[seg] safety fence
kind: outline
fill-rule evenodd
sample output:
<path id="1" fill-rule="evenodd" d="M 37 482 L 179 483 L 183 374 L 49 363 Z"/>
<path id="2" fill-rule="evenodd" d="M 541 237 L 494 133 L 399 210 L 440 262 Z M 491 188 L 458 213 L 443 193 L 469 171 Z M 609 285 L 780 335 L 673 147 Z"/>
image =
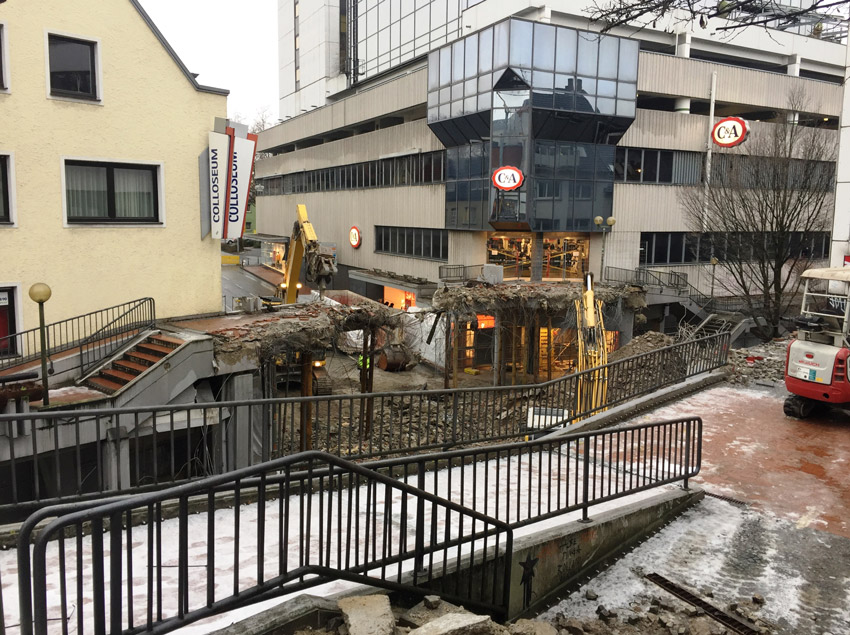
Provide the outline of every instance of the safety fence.
<path id="1" fill-rule="evenodd" d="M 642 285 L 655 285 L 664 287 L 681 288 L 685 288 L 688 284 L 688 279 L 687 274 L 673 271 L 657 271 L 639 267 L 634 269 L 628 269 L 616 267 L 606 266 L 605 271 L 604 280 L 608 282 L 613 282 L 628 283 Z"/>
<path id="2" fill-rule="evenodd" d="M 129 339 L 142 330 L 154 327 L 156 319 L 154 298 L 143 298 L 137 300 L 45 325 L 46 349 L 48 357 L 76 349 L 80 352 L 80 365 L 86 370 L 113 352 Z M 40 330 L 36 328 L 0 338 L 0 370 L 21 366 L 41 359 Z"/>
<path id="3" fill-rule="evenodd" d="M 664 422 L 388 460 L 359 465 L 324 453 L 306 452 L 165 490 L 107 502 L 67 504 L 39 511 L 24 523 L 17 554 L 19 610 L 6 606 L 7 615 L 21 624 L 21 633 L 44 635 L 48 629 L 79 633 L 165 633 L 210 616 L 338 579 L 416 593 L 437 592 L 448 600 L 491 613 L 505 614 L 510 596 L 513 530 L 568 513 L 587 520 L 589 507 L 679 481 L 685 486 L 700 471 L 702 423 L 698 417 Z M 54 516 L 55 520 L 36 531 L 36 524 Z"/>
<path id="4" fill-rule="evenodd" d="M 574 423 L 606 409 L 727 364 L 729 333 L 722 333 L 621 360 L 597 368 L 534 385 L 338 395 L 136 408 L 87 410 L 0 415 L 0 479 L 9 486 L 0 490 L 0 523 L 13 521 L 43 505 L 66 501 L 92 499 L 130 489 L 137 491 L 153 490 L 308 450 L 318 450 L 350 459 L 364 460 L 443 450 L 455 447 L 520 439 L 534 433 Z"/>

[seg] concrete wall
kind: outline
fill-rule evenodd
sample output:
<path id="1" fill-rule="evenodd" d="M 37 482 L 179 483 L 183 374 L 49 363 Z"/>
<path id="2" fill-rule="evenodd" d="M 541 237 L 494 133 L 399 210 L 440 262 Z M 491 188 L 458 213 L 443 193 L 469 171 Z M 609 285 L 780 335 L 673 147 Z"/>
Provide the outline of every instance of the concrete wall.
<path id="1" fill-rule="evenodd" d="M 34 282 L 46 282 L 54 292 L 46 307 L 46 319 L 51 322 L 149 295 L 155 298 L 159 317 L 219 311 L 221 306 L 219 241 L 200 239 L 200 193 L 198 157 L 205 147 L 216 116 L 226 116 L 226 97 L 197 90 L 128 0 L 105 3 L 97 0 L 79 0 L 70 11 L 65 4 L 44 0 L 0 4 L 0 20 L 4 25 L 11 90 L 0 94 L 3 128 L 0 152 L 13 156 L 14 180 L 10 185 L 15 197 L 14 225 L 0 225 L 3 256 L 0 266 L 0 286 L 18 285 L 19 331 L 37 326 L 37 306 L 25 294 Z M 66 226 L 64 217 L 63 158 L 83 159 L 159 165 L 160 225 L 122 225 Z M 59 99 L 49 97 L 47 32 L 66 34 L 97 42 L 100 97 L 98 101 Z"/>

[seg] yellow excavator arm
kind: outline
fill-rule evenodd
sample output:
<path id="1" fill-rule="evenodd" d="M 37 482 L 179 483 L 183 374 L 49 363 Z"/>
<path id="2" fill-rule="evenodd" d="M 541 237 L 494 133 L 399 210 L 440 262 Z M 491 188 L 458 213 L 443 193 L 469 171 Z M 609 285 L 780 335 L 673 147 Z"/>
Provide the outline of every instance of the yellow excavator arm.
<path id="1" fill-rule="evenodd" d="M 306 206 L 299 203 L 296 208 L 296 219 L 289 245 L 285 269 L 287 278 L 282 286 L 284 304 L 291 304 L 297 301 L 298 284 L 302 263 L 306 261 L 306 279 L 311 282 L 317 282 L 322 298 L 325 289 L 337 272 L 337 267 L 333 255 L 324 250 L 319 243 L 314 227 L 308 218 Z"/>
<path id="2" fill-rule="evenodd" d="M 594 413 L 603 410 L 607 396 L 607 369 L 589 370 L 607 364 L 607 346 L 602 309 L 603 305 L 602 301 L 596 299 L 594 294 L 592 274 L 587 273 L 585 279 L 585 287 L 580 300 L 576 300 L 578 357 L 577 372 L 590 371 L 581 375 L 577 384 L 576 414 Z"/>

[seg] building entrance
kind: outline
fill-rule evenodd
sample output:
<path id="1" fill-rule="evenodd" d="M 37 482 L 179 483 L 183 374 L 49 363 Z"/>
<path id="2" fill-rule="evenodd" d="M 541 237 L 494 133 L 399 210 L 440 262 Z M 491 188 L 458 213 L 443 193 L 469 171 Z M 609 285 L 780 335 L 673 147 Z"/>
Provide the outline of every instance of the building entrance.
<path id="1" fill-rule="evenodd" d="M 585 234 L 561 233 L 545 233 L 544 237 L 543 264 L 543 278 L 550 280 L 580 279 L 589 267 L 589 236 Z M 528 232 L 491 232 L 488 236 L 488 264 L 498 264 L 504 266 L 504 279 L 530 279 L 532 247 L 532 234 Z"/>

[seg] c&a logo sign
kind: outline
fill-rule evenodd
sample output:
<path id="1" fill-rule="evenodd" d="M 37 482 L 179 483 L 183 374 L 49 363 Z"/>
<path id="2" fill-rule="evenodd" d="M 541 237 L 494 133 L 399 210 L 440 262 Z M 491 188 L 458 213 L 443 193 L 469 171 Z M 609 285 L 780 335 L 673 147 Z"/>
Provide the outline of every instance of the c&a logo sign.
<path id="1" fill-rule="evenodd" d="M 507 191 L 516 189 L 520 187 L 524 180 L 524 176 L 521 170 L 512 166 L 502 166 L 494 171 L 492 178 L 493 185 L 498 189 Z"/>
<path id="2" fill-rule="evenodd" d="M 715 124 L 712 130 L 712 139 L 715 144 L 722 147 L 732 147 L 741 143 L 745 140 L 749 132 L 746 121 L 738 117 L 726 117 Z"/>

